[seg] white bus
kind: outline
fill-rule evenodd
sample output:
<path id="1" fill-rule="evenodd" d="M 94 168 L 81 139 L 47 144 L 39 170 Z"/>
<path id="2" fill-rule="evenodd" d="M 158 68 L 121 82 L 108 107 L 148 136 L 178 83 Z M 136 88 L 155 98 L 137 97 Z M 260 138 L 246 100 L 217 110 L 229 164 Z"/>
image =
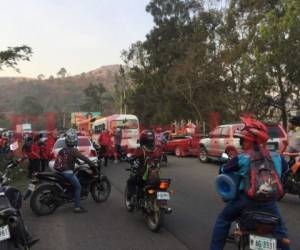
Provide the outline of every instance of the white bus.
<path id="1" fill-rule="evenodd" d="M 121 141 L 122 146 L 126 146 L 129 149 L 133 149 L 138 147 L 139 145 L 138 141 L 139 137 L 139 121 L 137 117 L 138 116 L 127 114 L 117 114 L 101 118 L 96 120 L 93 124 L 92 127 L 92 140 L 96 143 L 98 144 L 98 139 L 101 132 L 106 129 L 110 132 L 109 133 L 113 135 L 115 133 L 115 129 L 119 126 L 122 130 L 122 143 Z M 112 141 L 114 137 L 112 135 Z"/>

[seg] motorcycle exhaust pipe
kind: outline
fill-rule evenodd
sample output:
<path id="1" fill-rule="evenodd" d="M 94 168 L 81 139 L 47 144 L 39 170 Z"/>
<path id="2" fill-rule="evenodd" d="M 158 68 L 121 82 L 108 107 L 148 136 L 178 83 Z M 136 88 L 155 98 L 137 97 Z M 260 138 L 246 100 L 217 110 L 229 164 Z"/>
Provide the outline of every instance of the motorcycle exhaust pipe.
<path id="1" fill-rule="evenodd" d="M 8 224 L 12 227 L 14 228 L 18 226 L 19 224 L 19 218 L 15 216 L 10 216 L 8 219 Z"/>

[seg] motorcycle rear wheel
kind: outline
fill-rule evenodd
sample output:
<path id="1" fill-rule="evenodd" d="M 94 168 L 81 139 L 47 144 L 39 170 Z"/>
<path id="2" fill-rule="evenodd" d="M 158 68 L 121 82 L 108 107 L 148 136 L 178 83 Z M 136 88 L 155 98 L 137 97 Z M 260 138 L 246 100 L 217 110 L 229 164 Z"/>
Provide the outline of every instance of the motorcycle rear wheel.
<path id="1" fill-rule="evenodd" d="M 163 226 L 164 220 L 164 210 L 161 208 L 159 208 L 155 211 L 153 211 L 149 213 L 146 215 L 147 225 L 149 229 L 153 232 L 159 232 L 162 226 Z"/>
<path id="2" fill-rule="evenodd" d="M 111 191 L 111 184 L 107 177 L 105 176 L 91 184 L 91 188 L 90 190 L 92 197 L 93 198 L 95 202 L 100 203 L 106 201 L 110 195 Z"/>
<path id="3" fill-rule="evenodd" d="M 50 184 L 44 184 L 36 189 L 33 193 L 30 200 L 30 207 L 33 212 L 38 216 L 43 216 L 51 214 L 57 209 L 58 205 L 55 203 L 54 198 L 57 198 L 57 191 L 58 191 L 56 187 Z M 42 206 L 48 207 L 48 209 L 42 209 Z M 47 203 L 49 204 L 42 204 L 44 203 L 48 202 Z"/>

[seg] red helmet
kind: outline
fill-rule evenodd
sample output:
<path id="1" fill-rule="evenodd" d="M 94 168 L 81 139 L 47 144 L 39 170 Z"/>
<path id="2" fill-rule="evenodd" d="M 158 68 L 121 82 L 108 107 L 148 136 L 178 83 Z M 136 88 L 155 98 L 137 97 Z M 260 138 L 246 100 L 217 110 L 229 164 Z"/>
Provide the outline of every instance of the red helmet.
<path id="1" fill-rule="evenodd" d="M 242 122 L 244 123 L 244 127 L 240 130 L 236 132 L 234 136 L 237 137 L 242 138 L 249 141 L 254 142 L 258 144 L 263 144 L 267 142 L 269 138 L 268 133 L 267 127 L 261 122 L 250 117 L 241 117 Z"/>

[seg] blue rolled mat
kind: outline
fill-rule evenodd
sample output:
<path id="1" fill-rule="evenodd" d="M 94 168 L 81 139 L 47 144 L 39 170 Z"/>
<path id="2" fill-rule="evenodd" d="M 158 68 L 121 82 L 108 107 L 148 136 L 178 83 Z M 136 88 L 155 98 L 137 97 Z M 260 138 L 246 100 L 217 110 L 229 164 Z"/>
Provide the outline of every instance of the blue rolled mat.
<path id="1" fill-rule="evenodd" d="M 237 174 L 232 173 L 230 174 L 221 174 L 215 178 L 215 184 L 216 190 L 220 197 L 226 202 L 231 200 L 235 198 L 238 190 L 238 186 L 240 182 L 240 176 Z"/>

